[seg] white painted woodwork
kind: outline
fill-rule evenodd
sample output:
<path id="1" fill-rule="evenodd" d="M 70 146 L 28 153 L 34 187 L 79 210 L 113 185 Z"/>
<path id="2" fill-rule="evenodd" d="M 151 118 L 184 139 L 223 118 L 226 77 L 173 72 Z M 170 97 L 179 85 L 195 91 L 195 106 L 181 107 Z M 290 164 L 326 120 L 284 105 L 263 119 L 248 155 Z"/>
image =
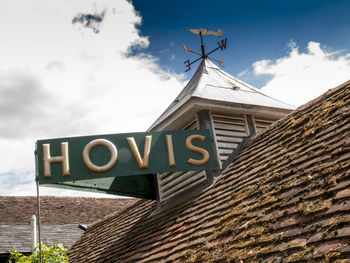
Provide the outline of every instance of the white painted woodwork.
<path id="1" fill-rule="evenodd" d="M 254 117 L 254 121 L 256 129 L 256 131 L 257 133 L 265 129 L 271 125 L 274 121 L 274 120 L 260 118 Z"/>
<path id="2" fill-rule="evenodd" d="M 242 139 L 249 136 L 249 134 L 246 119 L 244 115 L 234 115 L 212 114 L 212 121 L 214 128 L 217 147 L 218 155 L 219 153 L 219 158 L 222 163 L 232 154 L 233 150 L 237 148 Z"/>

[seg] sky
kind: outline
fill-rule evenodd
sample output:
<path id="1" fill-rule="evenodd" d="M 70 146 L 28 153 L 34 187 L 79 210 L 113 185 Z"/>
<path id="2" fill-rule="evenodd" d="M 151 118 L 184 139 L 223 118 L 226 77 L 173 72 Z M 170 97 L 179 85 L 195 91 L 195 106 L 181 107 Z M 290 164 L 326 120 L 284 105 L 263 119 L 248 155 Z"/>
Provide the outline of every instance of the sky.
<path id="1" fill-rule="evenodd" d="M 145 131 L 165 109 L 182 89 L 194 72 L 196 65 L 186 73 L 184 61 L 197 59 L 194 54 L 186 55 L 181 44 L 186 44 L 193 50 L 200 52 L 200 38 L 187 30 L 193 28 L 204 28 L 214 31 L 222 29 L 224 33 L 223 38 L 208 36 L 203 39 L 208 51 L 217 47 L 217 41 L 227 37 L 227 49 L 213 53 L 213 58 L 224 58 L 224 70 L 270 95 L 287 103 L 297 106 L 307 102 L 328 90 L 350 79 L 350 23 L 348 17 L 350 1 L 324 0 L 246 1 L 206 1 L 116 0 L 0 0 L 0 195 L 35 195 L 34 172 L 34 142 L 39 139 L 98 134 Z M 84 192 L 39 187 L 42 195 L 103 196 Z"/>

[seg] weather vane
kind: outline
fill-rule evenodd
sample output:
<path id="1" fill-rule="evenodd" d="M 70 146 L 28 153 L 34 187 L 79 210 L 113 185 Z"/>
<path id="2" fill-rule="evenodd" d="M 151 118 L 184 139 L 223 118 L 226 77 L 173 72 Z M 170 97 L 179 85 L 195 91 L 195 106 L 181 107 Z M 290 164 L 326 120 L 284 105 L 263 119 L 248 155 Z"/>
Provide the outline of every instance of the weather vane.
<path id="1" fill-rule="evenodd" d="M 215 36 L 219 37 L 223 36 L 223 31 L 219 28 L 217 32 L 211 31 L 207 29 L 199 28 L 201 29 L 189 29 L 189 31 L 195 34 L 200 35 L 201 41 L 201 53 L 191 50 L 190 50 L 188 45 L 183 44 L 184 49 L 185 53 L 186 54 L 190 55 L 192 53 L 196 54 L 200 56 L 199 58 L 191 62 L 190 61 L 190 60 L 185 61 L 184 64 L 186 64 L 187 69 L 184 71 L 186 72 L 190 70 L 191 68 L 190 66 L 194 63 L 198 61 L 202 58 L 207 58 L 212 60 L 218 63 L 220 65 L 219 66 L 223 67 L 223 62 L 224 62 L 222 58 L 218 57 L 220 59 L 215 59 L 208 56 L 210 54 L 214 52 L 219 49 L 223 50 L 226 49 L 227 39 L 227 38 L 224 39 L 219 42 L 217 42 L 218 46 L 218 47 L 207 53 L 206 54 L 205 47 L 203 41 L 203 37 L 204 35 L 211 36 Z"/>

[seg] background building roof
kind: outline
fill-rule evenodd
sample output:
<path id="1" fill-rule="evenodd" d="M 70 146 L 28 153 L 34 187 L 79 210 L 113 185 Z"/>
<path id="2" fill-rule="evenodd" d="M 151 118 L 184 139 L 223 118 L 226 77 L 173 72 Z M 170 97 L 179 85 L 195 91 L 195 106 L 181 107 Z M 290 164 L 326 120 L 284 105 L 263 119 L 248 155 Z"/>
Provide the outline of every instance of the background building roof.
<path id="1" fill-rule="evenodd" d="M 157 214 L 152 214 L 156 207 L 156 201 L 140 201 L 124 210 L 90 226 L 81 238 L 69 251 L 70 262 L 249 262 L 288 262 L 309 261 L 342 262 L 350 257 L 350 128 L 350 81 L 311 102 L 301 107 L 256 136 L 248 143 L 243 151 L 221 175 L 213 186 L 194 198 L 180 205 Z"/>
<path id="2" fill-rule="evenodd" d="M 45 244 L 50 245 L 56 243 L 62 243 L 69 248 L 81 235 L 84 231 L 79 228 L 79 224 L 89 224 L 108 215 L 119 211 L 136 202 L 136 199 L 94 198 L 68 197 L 41 196 L 40 199 L 42 231 L 42 240 Z M 21 252 L 31 252 L 31 233 L 30 220 L 32 215 L 37 215 L 37 204 L 36 197 L 31 196 L 26 197 L 0 196 L 0 254 L 7 254 L 9 250 L 17 250 Z"/>

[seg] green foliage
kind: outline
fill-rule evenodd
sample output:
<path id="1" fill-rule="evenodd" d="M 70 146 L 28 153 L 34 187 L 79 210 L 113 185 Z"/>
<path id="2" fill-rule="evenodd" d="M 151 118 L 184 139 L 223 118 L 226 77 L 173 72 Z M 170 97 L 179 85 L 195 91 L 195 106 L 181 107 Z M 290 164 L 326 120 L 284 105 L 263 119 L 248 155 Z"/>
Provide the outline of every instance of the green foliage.
<path id="1" fill-rule="evenodd" d="M 42 262 L 45 263 L 54 263 L 58 262 L 63 263 L 68 263 L 67 249 L 61 244 L 56 244 L 49 247 L 43 244 L 42 245 Z M 24 263 L 40 263 L 40 256 L 39 247 L 38 245 L 35 249 L 35 254 L 28 256 L 26 256 L 16 251 L 12 252 L 10 257 L 9 262 Z"/>

